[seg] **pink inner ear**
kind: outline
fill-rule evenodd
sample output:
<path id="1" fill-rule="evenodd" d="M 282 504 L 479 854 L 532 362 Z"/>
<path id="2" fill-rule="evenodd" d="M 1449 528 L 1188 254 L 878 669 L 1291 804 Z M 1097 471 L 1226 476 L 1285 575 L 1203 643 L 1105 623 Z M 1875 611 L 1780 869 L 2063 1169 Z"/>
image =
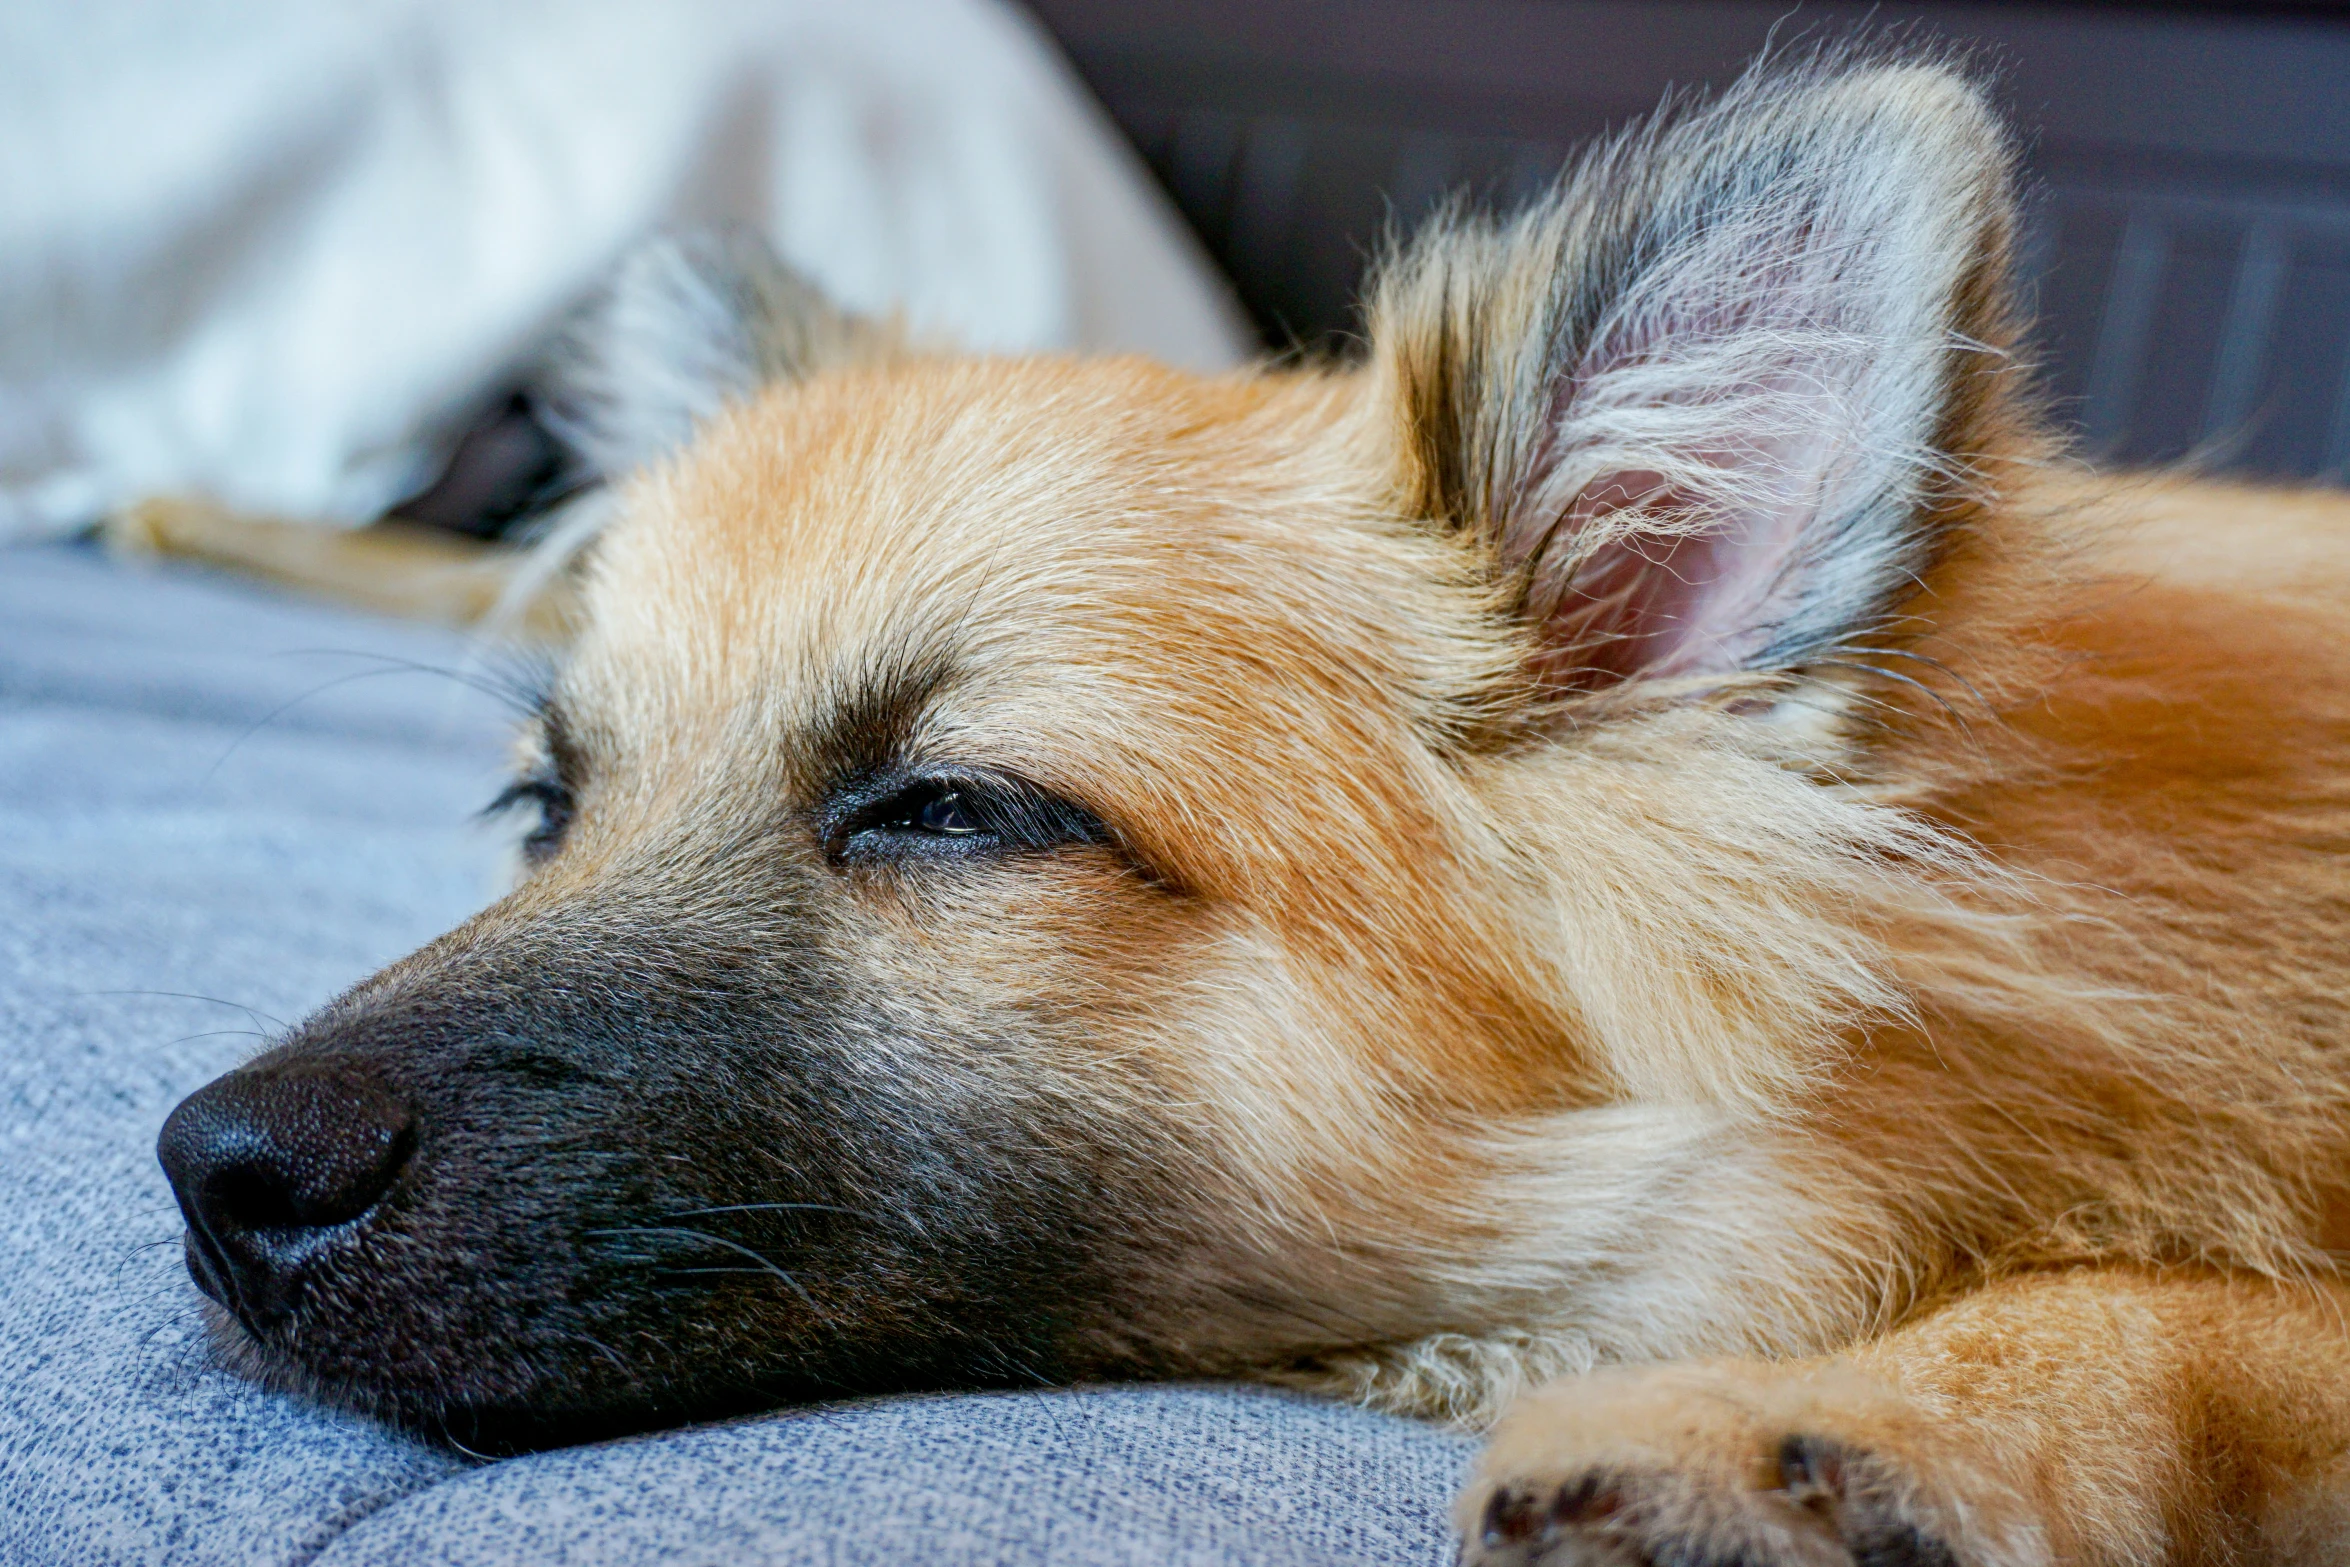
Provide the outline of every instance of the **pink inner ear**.
<path id="1" fill-rule="evenodd" d="M 1798 559 L 1808 520 L 1818 508 L 1818 453 L 1768 453 L 1776 494 L 1730 508 L 1674 488 L 1657 472 L 1628 471 L 1602 476 L 1581 489 L 1540 544 L 1524 610 L 1542 631 L 1538 674 L 1546 685 L 1565 690 L 1594 690 L 1629 679 L 1724 674 L 1748 666 L 1794 607 Z M 1629 511 L 1657 519 L 1656 530 L 1642 530 Z M 1750 465 L 1765 454 L 1741 452 L 1737 460 Z"/>

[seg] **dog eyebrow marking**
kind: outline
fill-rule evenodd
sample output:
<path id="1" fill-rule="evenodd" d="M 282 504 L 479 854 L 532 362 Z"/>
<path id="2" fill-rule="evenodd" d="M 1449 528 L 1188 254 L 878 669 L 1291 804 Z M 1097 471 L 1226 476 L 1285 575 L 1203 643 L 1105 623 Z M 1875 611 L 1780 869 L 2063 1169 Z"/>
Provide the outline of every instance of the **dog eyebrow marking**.
<path id="1" fill-rule="evenodd" d="M 907 648 L 845 672 L 819 705 L 819 713 L 806 737 L 808 753 L 834 782 L 881 775 L 900 766 L 913 746 L 923 717 L 956 680 L 956 671 L 943 650 Z"/>

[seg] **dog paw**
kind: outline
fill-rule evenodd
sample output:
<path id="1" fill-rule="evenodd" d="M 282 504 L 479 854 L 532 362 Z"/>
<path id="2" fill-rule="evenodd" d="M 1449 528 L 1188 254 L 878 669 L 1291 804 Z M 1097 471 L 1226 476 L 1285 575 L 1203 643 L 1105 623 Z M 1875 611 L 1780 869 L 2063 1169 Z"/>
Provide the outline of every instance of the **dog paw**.
<path id="1" fill-rule="evenodd" d="M 1770 1368 L 1676 1367 L 1573 1378 L 1530 1396 L 1503 1422 L 1460 1506 L 1463 1567 L 2016 1567 L 2046 1561 L 2046 1550 L 2009 1489 L 1943 1451 L 1930 1429 L 1883 1390 L 1841 1373 L 1794 1386 Z"/>
<path id="2" fill-rule="evenodd" d="M 1676 1472 L 1598 1468 L 1557 1480 L 1504 1482 L 1493 1488 L 1462 1552 L 1463 1563 L 1489 1567 L 1813 1567 L 1960 1567 L 1960 1557 L 1932 1526 L 1906 1514 L 1895 1478 L 1875 1456 L 1853 1452 L 1831 1439 L 1799 1434 L 1783 1438 L 1778 1484 L 1753 1489 L 1707 1484 Z"/>

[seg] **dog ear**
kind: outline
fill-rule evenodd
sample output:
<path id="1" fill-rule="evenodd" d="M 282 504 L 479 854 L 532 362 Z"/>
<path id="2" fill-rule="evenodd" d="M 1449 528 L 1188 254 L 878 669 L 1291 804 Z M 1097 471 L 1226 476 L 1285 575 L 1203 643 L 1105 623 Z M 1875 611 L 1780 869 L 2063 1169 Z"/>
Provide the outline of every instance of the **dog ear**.
<path id="1" fill-rule="evenodd" d="M 826 365 L 869 356 L 885 336 L 881 328 L 837 309 L 815 286 L 783 264 L 759 233 L 729 225 L 658 236 L 627 255 L 606 287 L 573 317 L 534 388 L 553 428 L 593 478 L 617 477 L 684 445 L 701 424 L 772 382 L 799 379 Z"/>
<path id="2" fill-rule="evenodd" d="M 1938 537 L 1963 504 L 1969 466 L 1999 437 L 2006 380 L 2004 274 L 2012 222 L 2008 147 L 1982 95 L 1959 75 L 1931 65 L 1827 63 L 1749 76 L 1717 101 L 1674 111 L 1587 154 L 1544 202 L 1510 222 L 1445 218 L 1385 268 L 1370 301 L 1373 370 L 1393 402 L 1403 492 L 1418 514 L 1479 535 L 1537 641 L 1536 671 L 1552 690 L 1588 691 L 1634 679 L 1695 678 L 1797 668 L 1895 606 L 1933 562 Z"/>

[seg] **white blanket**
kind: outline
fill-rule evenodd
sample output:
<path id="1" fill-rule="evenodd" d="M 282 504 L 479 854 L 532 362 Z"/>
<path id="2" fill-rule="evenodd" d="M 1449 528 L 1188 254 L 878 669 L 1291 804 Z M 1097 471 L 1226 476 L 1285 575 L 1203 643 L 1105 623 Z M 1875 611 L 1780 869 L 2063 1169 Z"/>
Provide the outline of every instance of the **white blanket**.
<path id="1" fill-rule="evenodd" d="M 553 326 L 633 240 L 658 227 L 725 219 L 757 225 L 789 260 L 854 309 L 903 312 L 911 328 L 985 350 L 1131 349 L 1203 369 L 1236 362 L 1248 339 L 1228 296 L 1137 162 L 1029 20 L 990 0 L 20 0 L 0 7 L 0 539 L 65 533 L 146 494 L 198 495 L 243 509 L 349 525 L 370 519 L 431 479 L 463 424 L 524 369 Z"/>

